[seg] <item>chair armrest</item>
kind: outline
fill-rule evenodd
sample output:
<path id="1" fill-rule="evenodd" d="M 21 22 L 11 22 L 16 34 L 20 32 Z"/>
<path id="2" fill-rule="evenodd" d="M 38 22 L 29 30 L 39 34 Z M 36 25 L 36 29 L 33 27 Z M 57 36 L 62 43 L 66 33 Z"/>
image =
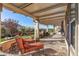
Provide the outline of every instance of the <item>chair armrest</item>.
<path id="1" fill-rule="evenodd" d="M 28 42 L 34 42 L 36 40 L 30 39 L 23 39 L 23 41 Z"/>

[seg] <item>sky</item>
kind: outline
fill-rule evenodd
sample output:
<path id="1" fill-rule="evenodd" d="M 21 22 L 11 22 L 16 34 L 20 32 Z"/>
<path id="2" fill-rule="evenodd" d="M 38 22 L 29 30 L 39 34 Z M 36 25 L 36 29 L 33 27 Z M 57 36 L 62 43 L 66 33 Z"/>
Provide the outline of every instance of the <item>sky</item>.
<path id="1" fill-rule="evenodd" d="M 3 8 L 3 10 L 1 14 L 1 20 L 4 21 L 6 20 L 4 19 L 12 19 L 17 20 L 20 25 L 30 27 L 34 27 L 34 23 L 32 18 L 28 16 L 23 15 L 18 13 L 14 13 L 14 12 L 8 9 Z M 41 23 L 39 27 L 44 29 L 48 28 L 47 27 L 47 25 L 42 24 Z M 48 27 L 51 28 L 53 28 L 53 26 L 49 25 Z"/>

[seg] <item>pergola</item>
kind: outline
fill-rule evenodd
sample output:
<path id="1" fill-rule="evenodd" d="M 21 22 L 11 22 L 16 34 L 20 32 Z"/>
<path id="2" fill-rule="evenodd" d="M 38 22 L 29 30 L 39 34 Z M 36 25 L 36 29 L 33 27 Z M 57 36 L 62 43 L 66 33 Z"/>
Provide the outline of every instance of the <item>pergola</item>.
<path id="1" fill-rule="evenodd" d="M 23 14 L 23 15 L 32 17 L 35 23 L 35 32 L 34 39 L 38 39 L 39 37 L 39 23 L 46 24 L 46 25 L 51 24 L 58 25 L 56 26 L 61 26 L 61 22 L 64 21 L 65 21 L 66 14 L 67 8 L 67 4 L 65 3 L 6 3 L 8 4 L 3 4 L 3 7 L 7 8 L 17 13 Z M 64 23 L 64 25 L 65 25 L 65 24 Z"/>

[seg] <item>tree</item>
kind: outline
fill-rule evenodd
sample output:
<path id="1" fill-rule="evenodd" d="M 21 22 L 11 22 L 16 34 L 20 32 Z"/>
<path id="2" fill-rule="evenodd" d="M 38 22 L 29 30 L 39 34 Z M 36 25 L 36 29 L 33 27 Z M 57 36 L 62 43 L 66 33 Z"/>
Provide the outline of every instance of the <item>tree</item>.
<path id="1" fill-rule="evenodd" d="M 6 29 L 2 27 L 1 30 L 1 37 L 5 37 L 6 31 Z"/>
<path id="2" fill-rule="evenodd" d="M 17 21 L 12 19 L 9 19 L 4 22 L 6 27 L 7 27 L 11 36 L 14 36 L 15 34 L 18 30 L 17 31 L 18 22 Z"/>
<path id="3" fill-rule="evenodd" d="M 26 35 L 27 27 L 26 29 L 23 25 L 23 27 L 21 27 L 21 33 L 24 35 Z"/>

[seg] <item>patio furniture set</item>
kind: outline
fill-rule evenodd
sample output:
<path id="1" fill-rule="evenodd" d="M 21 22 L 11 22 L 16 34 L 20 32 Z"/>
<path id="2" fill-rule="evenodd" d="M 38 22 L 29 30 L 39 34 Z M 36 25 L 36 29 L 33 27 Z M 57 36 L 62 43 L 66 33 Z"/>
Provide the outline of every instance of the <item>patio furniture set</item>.
<path id="1" fill-rule="evenodd" d="M 44 47 L 44 45 L 40 42 L 36 42 L 35 40 L 31 39 L 29 39 L 17 38 L 16 41 L 20 51 L 21 51 L 21 55 L 22 54 L 33 51 L 43 49 Z"/>
<path id="2" fill-rule="evenodd" d="M 7 49 L 3 48 L 3 45 L 0 45 L 0 50 L 4 52 L 6 53 L 15 54 L 19 54 L 17 53 L 21 52 L 21 56 L 22 55 L 26 53 L 32 52 L 33 51 L 37 51 L 44 48 L 44 44 L 40 43 L 42 42 L 37 42 L 36 40 L 30 39 L 17 38 L 16 38 L 14 43 L 11 43 L 11 46 L 6 48 Z M 7 41 L 7 43 L 8 43 L 8 42 Z M 4 51 L 4 50 L 5 50 L 6 51 Z"/>

